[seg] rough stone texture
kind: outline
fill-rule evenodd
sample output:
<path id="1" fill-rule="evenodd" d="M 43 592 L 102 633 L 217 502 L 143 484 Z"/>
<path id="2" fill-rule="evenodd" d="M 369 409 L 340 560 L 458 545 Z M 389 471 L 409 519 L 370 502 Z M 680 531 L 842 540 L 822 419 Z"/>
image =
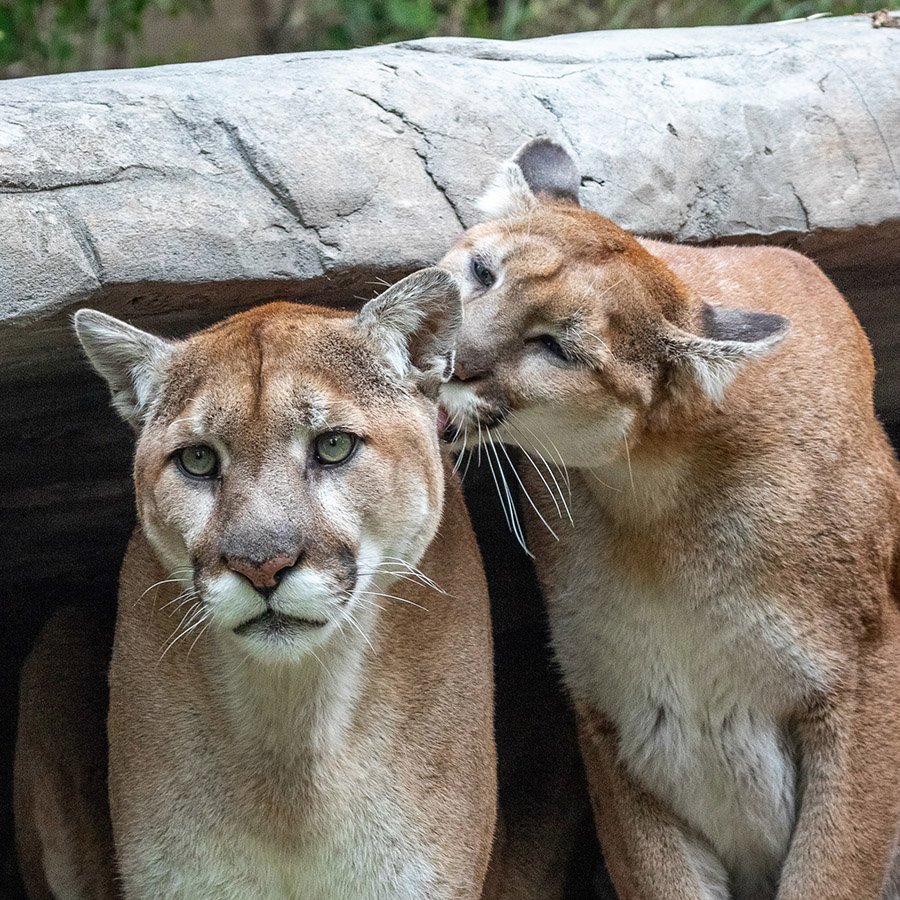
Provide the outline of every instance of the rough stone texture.
<path id="1" fill-rule="evenodd" d="M 105 603 L 114 593 L 115 571 L 132 518 L 129 435 L 109 410 L 104 387 L 84 366 L 70 333 L 69 314 L 80 305 L 94 305 L 160 331 L 178 333 L 265 298 L 294 297 L 344 304 L 372 294 L 375 284 L 437 259 L 462 228 L 477 219 L 474 203 L 485 180 L 522 141 L 539 134 L 551 134 L 570 147 L 584 171 L 582 201 L 638 232 L 686 242 L 775 240 L 813 255 L 846 292 L 871 335 L 879 364 L 878 407 L 888 421 L 900 424 L 900 29 L 873 29 L 865 16 L 782 25 L 574 35 L 514 43 L 435 39 L 344 53 L 305 54 L 5 82 L 0 93 L 0 477 L 0 575 L 10 594 L 0 630 L 12 647 L 1 652 L 15 663 L 50 607 L 73 598 Z M 507 542 L 494 561 L 494 579 L 507 585 L 505 608 L 518 610 L 531 585 L 502 533 L 482 522 L 483 539 Z M 7 721 L 14 710 L 14 681 L 0 699 Z"/>
<path id="2" fill-rule="evenodd" d="M 778 25 L 584 34 L 513 43 L 435 39 L 344 53 L 302 54 L 6 82 L 0 101 L 0 291 L 2 335 L 16 365 L 17 326 L 117 289 L 120 300 L 151 286 L 231 284 L 220 295 L 236 298 L 247 281 L 301 282 L 348 270 L 406 270 L 438 257 L 460 228 L 477 219 L 473 204 L 487 175 L 524 139 L 543 132 L 558 137 L 574 151 L 585 173 L 583 199 L 630 229 L 686 241 L 792 238 L 833 266 L 858 265 L 860 248 L 900 261 L 900 31 L 872 28 L 866 17 Z"/>

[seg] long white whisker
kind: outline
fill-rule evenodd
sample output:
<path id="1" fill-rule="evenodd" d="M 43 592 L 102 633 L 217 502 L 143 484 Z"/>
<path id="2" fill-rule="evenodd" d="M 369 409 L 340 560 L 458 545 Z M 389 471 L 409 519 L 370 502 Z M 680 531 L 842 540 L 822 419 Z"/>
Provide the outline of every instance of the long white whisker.
<path id="1" fill-rule="evenodd" d="M 458 453 L 452 469 L 453 474 L 457 473 L 461 465 L 462 457 L 465 451 L 465 428 L 464 430 L 463 447 Z M 455 414 L 450 414 L 449 421 L 458 431 L 459 423 L 459 419 L 462 414 L 461 411 Z"/>
<path id="2" fill-rule="evenodd" d="M 205 628 L 205 625 L 209 623 L 210 619 L 209 614 L 204 614 L 194 621 L 175 639 L 169 647 L 166 652 L 179 640 L 185 637 L 198 628 Z"/>
<path id="3" fill-rule="evenodd" d="M 203 608 L 202 604 L 196 603 L 184 613 L 183 617 L 173 631 L 173 636 L 178 633 L 180 629 L 184 626 L 186 622 L 192 622 L 199 612 L 202 612 Z"/>
<path id="4" fill-rule="evenodd" d="M 173 611 L 169 613 L 170 617 L 188 601 L 197 597 L 199 593 L 195 587 L 191 586 L 171 600 L 164 604 L 159 608 L 161 612 L 174 604 L 178 604 Z"/>
<path id="5" fill-rule="evenodd" d="M 378 566 L 370 572 L 360 574 L 386 574 L 411 580 L 417 582 L 438 592 L 446 594 L 447 592 L 428 576 L 420 570 L 408 564 L 404 564 L 404 569 L 400 571 L 396 571 L 392 567 L 402 563 L 398 560 L 394 560 L 389 557 L 383 558 L 387 566 Z"/>
<path id="6" fill-rule="evenodd" d="M 499 446 L 507 460 L 512 471 L 521 489 L 523 494 L 531 506 L 551 535 L 557 540 L 560 539 L 533 501 L 519 475 L 517 470 L 510 457 L 502 441 Z"/>
<path id="7" fill-rule="evenodd" d="M 597 341 L 605 350 L 611 354 L 611 350 L 603 338 L 596 334 L 581 327 L 578 328 L 579 334 L 583 335 Z"/>
<path id="8" fill-rule="evenodd" d="M 182 577 L 175 577 L 175 572 L 182 571 L 190 571 L 190 567 L 183 567 L 180 569 L 176 569 L 171 572 L 168 577 L 153 584 L 143 591 L 138 598 L 134 601 L 134 605 L 138 604 L 148 592 L 165 584 L 183 582 L 189 579 Z"/>
<path id="9" fill-rule="evenodd" d="M 326 673 L 328 677 L 333 679 L 333 676 L 330 670 L 326 667 L 324 663 L 312 649 L 313 648 L 309 648 L 309 652 Z"/>
<path id="10" fill-rule="evenodd" d="M 512 523 L 505 504 L 499 481 L 494 471 L 494 467 L 488 449 L 488 445 L 485 445 L 485 455 L 487 459 L 492 478 L 494 482 L 504 515 L 509 530 L 514 533 Z"/>
<path id="11" fill-rule="evenodd" d="M 416 576 L 438 592 L 446 594 L 447 592 L 442 589 L 436 582 L 415 566 L 399 557 L 385 556 L 383 558 L 386 562 L 399 564 L 404 566 L 410 573 Z"/>
<path id="12" fill-rule="evenodd" d="M 488 447 L 493 451 L 496 461 L 499 475 L 502 482 L 509 506 L 510 518 L 511 522 L 515 524 L 511 527 L 518 542 L 528 556 L 533 556 L 527 546 L 518 516 L 514 499 L 504 472 L 503 471 L 498 451 L 490 431 L 486 431 L 489 441 Z"/>
<path id="13" fill-rule="evenodd" d="M 199 603 L 187 612 L 175 629 L 172 636 L 166 644 L 157 663 L 161 663 L 164 657 L 175 644 L 180 639 L 190 632 L 198 624 L 203 621 L 205 617 L 204 608 Z M 185 623 L 189 623 L 185 629 Z"/>
<path id="14" fill-rule="evenodd" d="M 511 516 L 515 525 L 517 540 L 528 556 L 533 557 L 527 545 L 527 541 L 525 535 L 514 493 L 512 489 L 509 485 L 505 470 L 503 469 L 497 446 L 492 439 L 491 445 L 501 478 L 508 500 L 510 508 Z"/>
<path id="15" fill-rule="evenodd" d="M 195 637 L 194 640 L 188 650 L 187 655 L 189 657 L 191 652 L 194 648 L 197 643 L 205 632 L 209 627 L 212 621 L 211 615 L 206 618 L 206 622 L 198 633 Z"/>
<path id="16" fill-rule="evenodd" d="M 387 608 L 376 603 L 372 600 L 358 594 L 356 598 L 360 602 L 379 610 L 385 612 Z M 346 599 L 350 599 L 349 597 Z"/>
<path id="17" fill-rule="evenodd" d="M 604 487 L 614 492 L 618 493 L 622 493 L 622 489 L 609 484 L 601 479 L 596 473 L 593 468 L 587 468 L 589 469 L 583 470 L 588 472 L 594 479 Z"/>
<path id="18" fill-rule="evenodd" d="M 425 607 L 406 598 L 381 592 L 371 591 L 357 591 L 355 595 L 360 596 L 382 597 L 387 599 L 391 599 L 410 605 L 427 612 L 429 610 Z"/>
<path id="19" fill-rule="evenodd" d="M 553 464 L 565 481 L 569 498 L 571 501 L 571 487 L 570 478 L 561 453 L 551 438 L 545 434 L 544 436 L 549 443 L 552 450 L 559 462 Z"/>
<path id="20" fill-rule="evenodd" d="M 227 674 L 227 677 L 232 677 L 250 660 L 253 650 L 248 650 L 241 659 L 239 659 Z"/>
<path id="21" fill-rule="evenodd" d="M 636 496 L 636 492 L 631 462 L 629 445 L 628 444 L 627 435 L 623 432 L 623 437 L 626 453 L 626 457 L 631 488 L 633 496 Z"/>
<path id="22" fill-rule="evenodd" d="M 544 465 L 547 472 L 556 487 L 559 497 L 561 503 L 571 524 L 574 525 L 570 507 L 571 497 L 571 488 L 568 474 L 565 469 L 554 465 L 560 472 L 561 477 L 565 480 L 569 497 L 569 502 L 567 502 L 558 479 L 554 473 L 550 463 L 540 451 L 536 450 L 537 455 Z M 515 423 L 514 427 L 521 430 L 524 429 L 531 435 L 532 440 L 536 441 L 545 452 L 549 453 L 551 452 L 536 433 L 522 423 Z"/>
<path id="23" fill-rule="evenodd" d="M 463 457 L 466 452 L 467 443 L 468 427 L 464 425 L 463 430 L 463 445 L 460 451 L 458 452 L 456 460 L 452 470 L 454 475 L 457 473 L 461 466 Z M 464 475 L 463 475 L 461 480 L 464 479 Z"/>
<path id="24" fill-rule="evenodd" d="M 523 429 L 539 444 L 541 449 L 546 453 L 552 456 L 553 454 L 538 434 L 533 429 L 521 422 L 516 422 L 515 427 Z M 555 445 L 556 453 L 560 460 L 560 464 L 552 463 L 566 482 L 570 500 L 571 498 L 571 488 L 568 473 L 562 460 L 562 457 Z M 548 472 L 556 484 L 562 498 L 562 491 L 556 478 L 549 466 L 548 462 L 544 455 L 539 453 L 539 455 L 547 468 Z M 549 436 L 545 435 L 549 441 Z"/>
<path id="25" fill-rule="evenodd" d="M 473 450 L 469 450 L 467 454 L 467 459 L 465 468 L 461 477 L 461 481 L 465 482 L 471 463 L 473 456 L 474 458 L 475 453 Z M 466 426 L 464 440 L 464 444 L 468 438 L 468 426 Z"/>
<path id="26" fill-rule="evenodd" d="M 187 605 L 196 602 L 199 598 L 199 594 L 194 593 L 181 600 L 181 602 L 169 612 L 166 615 L 171 618 L 178 614 Z"/>
<path id="27" fill-rule="evenodd" d="M 349 611 L 346 611 L 345 616 L 346 620 L 357 630 L 363 639 L 371 649 L 374 655 L 376 652 L 374 646 Z"/>
<path id="28" fill-rule="evenodd" d="M 403 580 L 409 583 L 432 589 L 447 596 L 447 592 L 432 583 L 423 580 L 410 574 L 382 569 L 377 569 L 370 571 L 361 571 L 357 574 L 364 576 L 387 575 Z"/>
<path id="29" fill-rule="evenodd" d="M 551 489 L 549 484 L 537 465 L 530 453 L 519 444 L 519 449 L 525 456 L 541 479 L 545 487 L 555 506 L 558 516 L 562 518 L 563 513 L 554 491 Z M 535 451 L 547 467 L 546 461 L 541 457 L 539 452 Z"/>

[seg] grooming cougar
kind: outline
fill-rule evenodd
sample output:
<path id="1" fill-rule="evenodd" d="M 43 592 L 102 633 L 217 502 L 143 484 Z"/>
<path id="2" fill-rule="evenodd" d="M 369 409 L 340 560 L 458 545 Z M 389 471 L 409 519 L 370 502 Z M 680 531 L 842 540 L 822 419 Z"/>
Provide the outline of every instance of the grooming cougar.
<path id="1" fill-rule="evenodd" d="M 115 407 L 137 432 L 134 478 L 139 523 L 123 563 L 115 640 L 109 676 L 109 804 L 118 882 L 125 898 L 203 900 L 411 900 L 480 897 L 494 831 L 496 792 L 489 609 L 482 567 L 458 484 L 440 456 L 433 397 L 452 366 L 452 345 L 462 316 L 458 290 L 448 273 L 431 268 L 407 277 L 353 315 L 282 302 L 240 313 L 183 341 L 163 340 L 96 311 L 76 314 L 77 333 L 93 365 L 109 382 Z M 44 790 L 53 790 L 54 759 L 19 741 L 18 756 L 32 755 L 18 785 L 20 834 L 37 832 L 44 848 L 78 837 L 47 832 L 66 824 L 33 821 Z M 39 734 L 41 685 L 61 676 L 31 669 L 22 700 L 23 734 Z M 61 897 L 98 897 L 78 882 L 78 870 L 52 872 Z M 29 881 L 36 885 L 49 874 L 31 871 Z"/>
<path id="2" fill-rule="evenodd" d="M 524 146 L 503 170 L 484 201 L 491 220 L 466 231 L 442 262 L 462 283 L 465 317 L 458 341 L 455 377 L 442 390 L 450 441 L 519 446 L 525 454 L 517 472 L 528 493 L 528 534 L 549 609 L 553 644 L 576 710 L 599 836 L 621 900 L 869 900 L 900 895 L 893 869 L 900 814 L 900 482 L 896 460 L 872 408 L 873 364 L 868 342 L 847 303 L 813 262 L 783 248 L 681 247 L 635 237 L 579 204 L 580 173 L 562 146 L 541 138 Z M 572 499 L 561 486 L 542 456 L 565 467 Z M 573 526 L 555 521 L 570 506 Z"/>

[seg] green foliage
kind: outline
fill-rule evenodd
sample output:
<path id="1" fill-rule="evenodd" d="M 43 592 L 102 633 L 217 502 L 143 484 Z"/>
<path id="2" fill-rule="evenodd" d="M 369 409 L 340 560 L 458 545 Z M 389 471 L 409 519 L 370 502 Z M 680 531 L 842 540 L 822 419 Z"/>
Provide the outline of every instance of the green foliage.
<path id="1" fill-rule="evenodd" d="M 139 34 L 144 16 L 152 7 L 173 16 L 186 11 L 200 13 L 210 9 L 211 0 L 0 0 L 0 67 L 11 68 L 13 74 L 84 68 L 102 68 L 116 63 L 116 55 L 125 49 L 129 37 Z"/>

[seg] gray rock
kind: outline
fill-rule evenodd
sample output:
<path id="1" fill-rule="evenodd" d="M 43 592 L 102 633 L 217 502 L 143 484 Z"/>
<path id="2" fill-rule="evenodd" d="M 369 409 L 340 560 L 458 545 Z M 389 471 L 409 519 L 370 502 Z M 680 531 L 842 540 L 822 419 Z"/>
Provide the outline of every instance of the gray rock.
<path id="1" fill-rule="evenodd" d="M 45 316 L 118 286 L 265 280 L 302 281 L 349 268 L 406 269 L 437 258 L 461 227 L 477 219 L 473 204 L 487 175 L 523 140 L 541 132 L 559 138 L 573 150 L 585 172 L 584 201 L 631 229 L 685 241 L 819 235 L 897 222 L 900 205 L 900 33 L 854 18 L 765 26 L 595 33 L 510 43 L 457 39 L 433 39 L 343 53 L 305 54 L 7 81 L 0 99 L 0 201 L 5 220 L 16 223 L 1 235 L 0 321 L 12 324 Z"/>

